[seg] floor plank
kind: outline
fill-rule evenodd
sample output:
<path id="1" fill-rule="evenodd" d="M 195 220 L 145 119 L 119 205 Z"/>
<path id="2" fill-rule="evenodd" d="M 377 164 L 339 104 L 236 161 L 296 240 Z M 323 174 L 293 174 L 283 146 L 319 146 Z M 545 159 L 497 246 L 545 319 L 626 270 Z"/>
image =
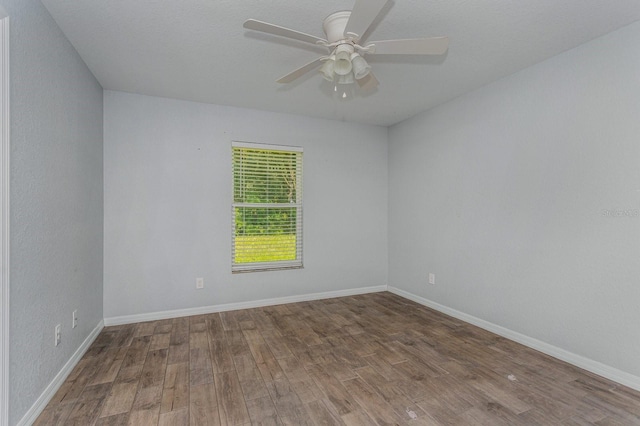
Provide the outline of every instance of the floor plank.
<path id="1" fill-rule="evenodd" d="M 190 404 L 189 421 L 191 426 L 216 426 L 221 425 L 215 386 L 215 383 L 208 383 L 190 387 Z"/>
<path id="2" fill-rule="evenodd" d="M 188 409 L 189 405 L 189 365 L 186 363 L 171 364 L 167 366 L 165 378 L 160 412 L 165 413 L 173 411 L 178 411 L 182 409 Z"/>
<path id="3" fill-rule="evenodd" d="M 116 383 L 113 387 L 102 410 L 101 417 L 107 417 L 123 413 L 127 413 L 130 411 L 134 401 L 138 386 L 137 382 Z"/>
<path id="4" fill-rule="evenodd" d="M 250 420 L 240 383 L 235 372 L 227 372 L 215 375 L 215 386 L 220 414 L 220 420 L 222 425 L 233 425 L 249 423 Z"/>

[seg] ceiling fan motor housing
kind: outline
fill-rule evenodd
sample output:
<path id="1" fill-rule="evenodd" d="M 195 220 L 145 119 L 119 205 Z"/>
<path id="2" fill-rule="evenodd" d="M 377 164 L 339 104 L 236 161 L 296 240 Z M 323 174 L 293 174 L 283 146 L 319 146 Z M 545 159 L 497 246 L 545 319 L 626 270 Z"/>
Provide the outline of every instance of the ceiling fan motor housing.
<path id="1" fill-rule="evenodd" d="M 334 43 L 345 39 L 345 35 L 344 32 L 350 16 L 352 11 L 339 11 L 332 14 L 325 18 L 323 22 L 323 29 L 326 35 L 327 39 L 329 43 Z"/>

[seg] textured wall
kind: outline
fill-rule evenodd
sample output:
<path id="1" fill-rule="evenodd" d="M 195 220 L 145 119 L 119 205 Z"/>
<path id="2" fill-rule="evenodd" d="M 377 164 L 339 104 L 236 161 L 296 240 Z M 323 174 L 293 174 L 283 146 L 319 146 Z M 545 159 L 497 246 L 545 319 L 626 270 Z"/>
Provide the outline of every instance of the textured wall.
<path id="1" fill-rule="evenodd" d="M 106 318 L 129 315 L 306 294 L 387 284 L 387 132 L 386 128 L 158 98 L 107 91 L 105 95 L 105 193 L 104 310 Z M 304 269 L 239 274 L 231 275 L 231 140 L 300 146 L 304 147 Z M 195 277 L 204 277 L 205 289 L 195 290 Z"/>
<path id="2" fill-rule="evenodd" d="M 389 284 L 439 303 L 635 375 L 640 375 L 640 260 L 640 23 L 636 23 L 429 111 L 390 129 L 389 176 L 390 207 Z M 427 285 L 427 272 L 436 273 L 436 286 Z"/>
<path id="3" fill-rule="evenodd" d="M 24 414 L 102 318 L 102 225 L 103 221 L 102 140 L 102 89 L 38 0 L 1 0 L 11 19 L 11 243 L 10 414 L 10 424 L 15 424 Z M 53 343 L 54 324 L 62 324 L 62 343 L 56 348 Z M 79 326 L 71 329 L 71 312 L 78 309 Z"/>

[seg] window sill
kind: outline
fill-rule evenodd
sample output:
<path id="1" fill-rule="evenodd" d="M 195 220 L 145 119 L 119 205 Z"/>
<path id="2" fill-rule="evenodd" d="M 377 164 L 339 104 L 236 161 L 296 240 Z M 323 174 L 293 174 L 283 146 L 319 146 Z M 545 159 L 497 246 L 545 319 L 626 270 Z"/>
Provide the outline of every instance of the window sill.
<path id="1" fill-rule="evenodd" d="M 292 266 L 274 267 L 258 268 L 252 269 L 236 270 L 232 270 L 232 274 L 240 274 L 258 272 L 264 272 L 277 271 L 297 269 L 304 269 L 303 265 L 299 265 L 301 266 Z"/>

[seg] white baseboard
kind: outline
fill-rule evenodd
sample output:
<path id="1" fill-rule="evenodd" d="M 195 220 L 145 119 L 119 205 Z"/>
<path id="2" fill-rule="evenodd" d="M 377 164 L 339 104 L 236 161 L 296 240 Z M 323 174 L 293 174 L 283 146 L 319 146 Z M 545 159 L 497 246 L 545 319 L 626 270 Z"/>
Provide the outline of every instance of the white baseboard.
<path id="1" fill-rule="evenodd" d="M 17 424 L 17 426 L 27 426 L 33 424 L 38 417 L 66 379 L 104 327 L 104 321 L 100 321 L 58 373 L 40 396 L 23 417 Z"/>
<path id="2" fill-rule="evenodd" d="M 456 310 L 392 286 L 388 286 L 388 291 L 397 295 L 433 309 L 519 343 L 563 361 L 636 390 L 640 390 L 640 377 L 631 374 L 599 362 L 568 351 L 536 339 L 459 311 Z"/>
<path id="3" fill-rule="evenodd" d="M 278 298 L 265 299 L 253 301 L 224 304 L 157 312 L 106 318 L 104 320 L 105 326 L 109 326 L 151 321 L 181 317 L 237 310 L 308 301 L 341 297 L 386 291 L 388 286 L 382 285 L 380 286 L 366 287 L 351 289 L 301 295 Z"/>

